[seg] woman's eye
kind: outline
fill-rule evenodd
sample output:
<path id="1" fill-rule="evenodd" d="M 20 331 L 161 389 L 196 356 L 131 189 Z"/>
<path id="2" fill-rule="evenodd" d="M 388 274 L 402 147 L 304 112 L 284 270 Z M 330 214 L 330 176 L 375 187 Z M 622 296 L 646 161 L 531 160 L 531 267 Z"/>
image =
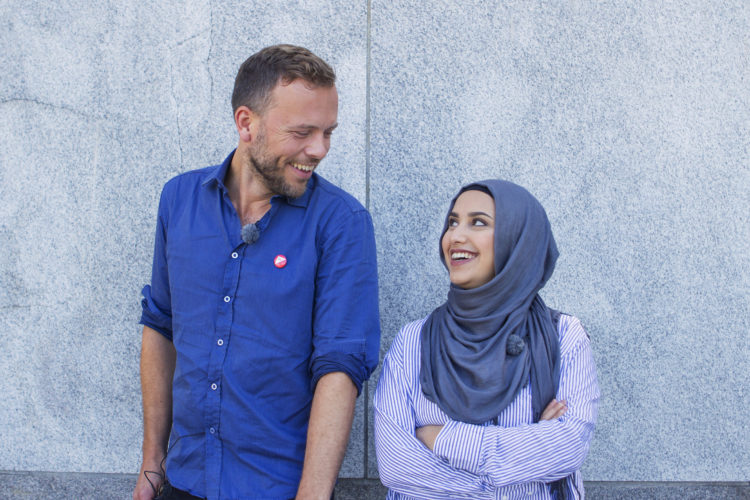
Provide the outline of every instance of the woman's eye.
<path id="1" fill-rule="evenodd" d="M 473 224 L 473 225 L 478 226 L 485 226 L 487 225 L 485 221 L 481 219 L 474 219 Z"/>
<path id="2" fill-rule="evenodd" d="M 458 221 L 455 219 L 449 219 L 448 223 L 448 227 L 455 227 L 458 225 Z"/>

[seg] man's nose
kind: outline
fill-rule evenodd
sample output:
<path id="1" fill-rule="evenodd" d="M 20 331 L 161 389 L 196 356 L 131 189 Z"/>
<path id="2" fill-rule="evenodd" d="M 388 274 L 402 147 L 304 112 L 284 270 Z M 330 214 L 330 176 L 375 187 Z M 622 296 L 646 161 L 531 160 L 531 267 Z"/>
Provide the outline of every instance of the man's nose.
<path id="1" fill-rule="evenodd" d="M 311 158 L 321 160 L 325 157 L 330 147 L 330 139 L 325 137 L 323 133 L 318 134 L 312 134 L 308 143 L 305 149 L 305 153 Z"/>

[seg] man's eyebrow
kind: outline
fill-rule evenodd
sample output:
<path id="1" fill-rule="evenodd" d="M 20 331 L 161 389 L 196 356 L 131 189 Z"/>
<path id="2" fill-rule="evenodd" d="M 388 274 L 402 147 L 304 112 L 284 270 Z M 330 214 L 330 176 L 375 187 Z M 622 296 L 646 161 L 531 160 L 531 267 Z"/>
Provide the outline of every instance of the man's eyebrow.
<path id="1" fill-rule="evenodd" d="M 311 130 L 318 129 L 319 127 L 315 125 L 307 124 L 300 124 L 292 127 L 290 128 L 297 129 L 302 129 Z M 335 123 L 335 124 L 325 130 L 333 130 L 338 127 L 338 123 Z"/>

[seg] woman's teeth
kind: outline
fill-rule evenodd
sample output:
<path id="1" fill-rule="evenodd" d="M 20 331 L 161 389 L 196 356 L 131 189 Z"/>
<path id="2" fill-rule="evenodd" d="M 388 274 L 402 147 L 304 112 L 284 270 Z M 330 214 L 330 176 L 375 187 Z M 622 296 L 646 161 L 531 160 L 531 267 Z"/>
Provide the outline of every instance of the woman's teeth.
<path id="1" fill-rule="evenodd" d="M 467 252 L 455 252 L 451 254 L 451 259 L 456 260 L 464 260 L 469 259 L 474 256 L 473 255 Z"/>

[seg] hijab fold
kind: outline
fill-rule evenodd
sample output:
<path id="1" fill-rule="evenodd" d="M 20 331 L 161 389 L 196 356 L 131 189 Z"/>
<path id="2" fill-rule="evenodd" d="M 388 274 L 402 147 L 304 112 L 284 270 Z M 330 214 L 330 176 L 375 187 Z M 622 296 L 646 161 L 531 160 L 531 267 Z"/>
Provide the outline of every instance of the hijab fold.
<path id="1" fill-rule="evenodd" d="M 473 289 L 463 289 L 451 284 L 446 302 L 432 312 L 422 327 L 420 385 L 427 399 L 435 403 L 452 419 L 474 424 L 480 424 L 498 416 L 530 381 L 534 422 L 538 422 L 543 410 L 555 395 L 559 384 L 560 360 L 558 335 L 549 310 L 538 293 L 552 275 L 558 253 L 547 216 L 541 204 L 525 189 L 507 181 L 487 180 L 465 186 L 451 202 L 450 213 L 458 197 L 465 191 L 475 189 L 490 192 L 495 202 L 494 244 L 495 260 L 495 275 L 488 283 Z M 447 215 L 440 240 L 449 226 Z M 441 259 L 447 263 L 441 247 Z"/>

